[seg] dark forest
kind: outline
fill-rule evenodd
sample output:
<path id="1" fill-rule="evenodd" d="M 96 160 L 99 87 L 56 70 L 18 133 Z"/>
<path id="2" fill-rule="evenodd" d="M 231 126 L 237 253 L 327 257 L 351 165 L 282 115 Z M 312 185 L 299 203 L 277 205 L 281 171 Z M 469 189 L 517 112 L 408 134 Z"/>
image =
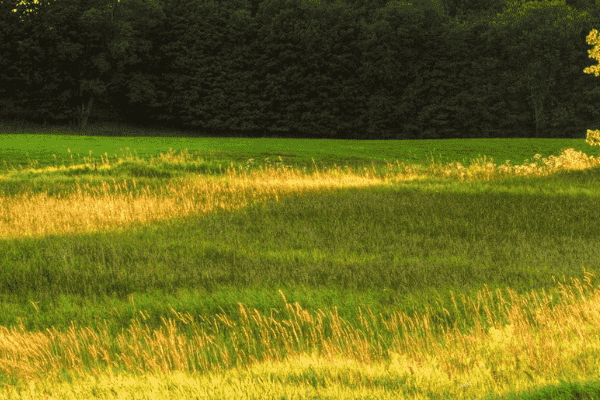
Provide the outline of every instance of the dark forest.
<path id="1" fill-rule="evenodd" d="M 221 0 L 43 0 L 33 1 L 0 1 L 0 120 L 25 121 L 47 125 L 66 124 L 83 130 L 91 124 L 115 122 L 140 126 L 157 126 L 209 135 L 383 139 L 482 138 L 534 137 L 545 138 L 583 138 L 587 129 L 600 129 L 600 79 L 582 71 L 597 62 L 588 55 L 587 35 L 600 26 L 600 7 L 590 0 L 528 2 L 497 0 L 411 0 L 410 4 L 383 0 Z"/>

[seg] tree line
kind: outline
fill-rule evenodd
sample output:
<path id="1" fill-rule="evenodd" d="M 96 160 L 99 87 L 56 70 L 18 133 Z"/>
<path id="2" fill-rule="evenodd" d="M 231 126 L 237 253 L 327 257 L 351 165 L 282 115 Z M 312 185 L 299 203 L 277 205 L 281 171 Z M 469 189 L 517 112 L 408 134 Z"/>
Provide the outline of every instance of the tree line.
<path id="1" fill-rule="evenodd" d="M 207 134 L 345 138 L 394 139 L 484 137 L 583 137 L 600 122 L 600 82 L 582 71 L 593 64 L 588 55 L 587 34 L 600 26 L 600 7 L 592 0 L 484 0 L 218 0 L 70 0 L 0 1 L 0 118 L 50 123 L 69 123 L 84 129 L 90 121 L 116 120 L 137 125 L 157 125 Z"/>

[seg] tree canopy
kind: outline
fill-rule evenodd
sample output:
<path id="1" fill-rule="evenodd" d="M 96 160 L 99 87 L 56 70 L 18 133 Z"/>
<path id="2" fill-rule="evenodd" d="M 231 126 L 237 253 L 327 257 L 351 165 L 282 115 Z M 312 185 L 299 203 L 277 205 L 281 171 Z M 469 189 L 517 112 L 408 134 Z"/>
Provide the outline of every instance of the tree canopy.
<path id="1" fill-rule="evenodd" d="M 590 1 L 554 0 L 533 1 L 513 0 L 482 1 L 476 0 L 230 0 L 27 0 L 20 2 L 0 1 L 0 118 L 12 116 L 54 122 L 67 121 L 84 128 L 96 110 L 110 109 L 112 114 L 128 122 L 155 123 L 194 130 L 243 132 L 272 135 L 297 134 L 327 137 L 424 138 L 526 135 L 547 136 L 573 135 L 598 120 L 598 83 L 582 73 L 587 61 L 586 35 L 600 23 L 600 8 Z"/>

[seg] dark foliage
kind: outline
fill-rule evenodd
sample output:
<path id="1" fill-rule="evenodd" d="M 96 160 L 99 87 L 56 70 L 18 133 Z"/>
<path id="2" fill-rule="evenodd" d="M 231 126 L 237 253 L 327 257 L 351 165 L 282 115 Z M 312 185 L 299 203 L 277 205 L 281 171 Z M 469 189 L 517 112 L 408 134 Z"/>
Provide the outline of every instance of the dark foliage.
<path id="1" fill-rule="evenodd" d="M 600 8 L 588 0 L 575 0 L 552 6 L 547 1 L 518 4 L 509 1 L 449 0 L 414 0 L 409 3 L 383 0 L 308 1 L 304 0 L 121 0 L 44 0 L 19 2 L 0 1 L 0 118 L 49 123 L 70 122 L 84 128 L 88 117 L 92 123 L 115 121 L 142 126 L 163 126 L 199 135 L 266 137 L 313 137 L 391 139 L 495 137 L 584 137 L 587 129 L 597 129 L 600 81 L 582 70 L 595 62 L 588 58 L 586 36 L 592 29 L 600 27 Z"/>

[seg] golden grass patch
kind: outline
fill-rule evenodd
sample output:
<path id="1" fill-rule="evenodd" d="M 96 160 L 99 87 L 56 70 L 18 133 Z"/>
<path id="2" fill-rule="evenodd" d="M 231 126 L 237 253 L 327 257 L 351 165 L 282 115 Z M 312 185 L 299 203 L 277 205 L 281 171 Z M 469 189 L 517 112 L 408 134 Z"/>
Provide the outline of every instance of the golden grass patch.
<path id="1" fill-rule="evenodd" d="M 234 210 L 259 202 L 276 201 L 290 194 L 334 188 L 390 184 L 431 177 L 441 177 L 460 180 L 493 180 L 511 176 L 546 176 L 562 170 L 582 169 L 600 166 L 600 160 L 568 148 L 558 157 L 551 156 L 547 159 L 536 154 L 534 162 L 523 165 L 511 166 L 509 162 L 499 166 L 485 158 L 476 161 L 467 168 L 458 162 L 445 165 L 433 164 L 427 167 L 402 163 L 388 164 L 384 172 L 366 168 L 354 172 L 349 168 L 336 168 L 321 172 L 307 173 L 289 168 L 268 167 L 252 171 L 230 168 L 224 176 L 202 175 L 189 175 L 171 181 L 156 191 L 145 188 L 138 193 L 132 194 L 137 185 L 136 179 L 113 179 L 112 183 L 103 182 L 101 188 L 93 188 L 88 184 L 78 184 L 74 193 L 52 196 L 45 193 L 25 193 L 13 196 L 0 196 L 0 238 L 10 238 L 86 232 L 109 229 L 123 228 L 192 215 L 202 214 L 221 209 Z M 161 162 L 181 163 L 172 156 L 160 158 Z M 45 170 L 29 170 L 33 174 L 49 173 Z M 100 168 L 112 168 L 105 161 Z"/>
<path id="2" fill-rule="evenodd" d="M 135 195 L 127 188 L 136 188 L 137 180 L 115 180 L 111 183 L 103 182 L 101 188 L 93 188 L 88 184 L 78 185 L 75 193 L 58 196 L 50 196 L 45 193 L 28 193 L 7 197 L 0 197 L 0 238 L 22 237 L 85 232 L 117 227 L 121 228 L 192 215 L 204 214 L 219 209 L 234 210 L 256 203 L 272 200 L 277 201 L 288 194 L 332 188 L 365 186 L 384 183 L 380 178 L 332 172 L 320 173 L 316 176 L 303 174 L 293 170 L 284 172 L 274 170 L 270 171 L 255 171 L 250 174 L 229 173 L 226 177 L 192 175 L 177 179 L 154 191 L 147 188 Z"/>
<path id="3" fill-rule="evenodd" d="M 600 288 L 592 283 L 593 273 L 584 270 L 584 281 L 572 278 L 570 284 L 558 283 L 560 298 L 534 292 L 520 296 L 509 289 L 507 293 L 491 292 L 485 288 L 474 298 L 461 297 L 456 302 L 473 316 L 474 327 L 465 333 L 456 327 L 449 327 L 442 333 L 433 332 L 434 317 L 426 313 L 411 317 L 399 312 L 386 319 L 366 311 L 360 326 L 352 326 L 337 315 L 336 310 L 309 312 L 296 303 L 290 304 L 281 295 L 289 314 L 287 318 L 274 318 L 240 305 L 240 320 L 235 322 L 223 315 L 203 317 L 203 321 L 194 321 L 193 317 L 173 310 L 174 318 L 165 318 L 161 329 L 150 329 L 137 322 L 112 340 L 106 330 L 72 327 L 63 333 L 53 329 L 36 333 L 26 332 L 23 327 L 0 328 L 0 371 L 7 375 L 29 380 L 30 391 L 11 398 L 27 398 L 54 390 L 68 398 L 93 388 L 110 387 L 115 390 L 138 391 L 169 396 L 169 381 L 181 376 L 181 389 L 198 398 L 234 398 L 245 391 L 255 398 L 272 395 L 316 393 L 344 398 L 366 394 L 388 398 L 398 397 L 397 386 L 413 388 L 414 395 L 396 398 L 425 398 L 427 393 L 446 393 L 454 398 L 461 398 L 463 394 L 480 396 L 490 391 L 499 394 L 557 382 L 560 377 L 583 378 L 600 367 L 600 336 L 595 334 L 600 323 Z M 229 331 L 230 343 L 226 344 L 215 332 L 207 333 L 198 322 L 222 332 Z M 69 386 L 60 386 L 62 369 L 73 374 L 74 383 Z M 179 331 L 184 326 L 192 326 L 194 333 L 186 335 Z M 478 318 L 481 313 L 487 315 L 487 329 Z M 372 333 L 383 325 L 386 332 Z M 559 300 L 555 306 L 548 306 L 553 300 Z M 110 372 L 113 367 L 122 372 Z"/>

